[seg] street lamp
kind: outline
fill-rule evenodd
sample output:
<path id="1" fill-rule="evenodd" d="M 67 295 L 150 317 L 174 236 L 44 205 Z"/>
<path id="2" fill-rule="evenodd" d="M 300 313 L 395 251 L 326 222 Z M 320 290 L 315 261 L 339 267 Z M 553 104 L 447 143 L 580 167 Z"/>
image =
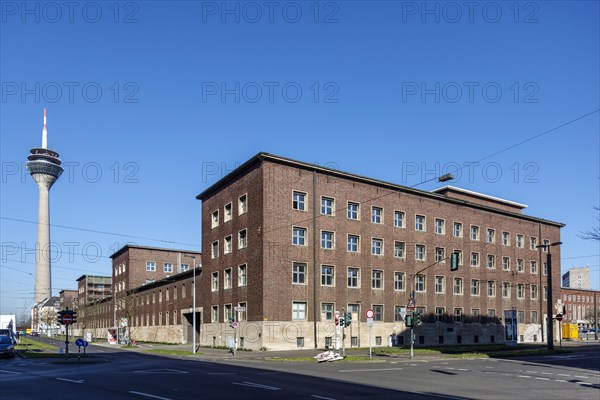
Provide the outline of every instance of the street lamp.
<path id="1" fill-rule="evenodd" d="M 554 347 L 553 340 L 553 309 L 552 286 L 552 277 L 551 260 L 551 256 L 550 247 L 556 246 L 562 244 L 562 242 L 553 242 L 555 243 L 537 245 L 536 248 L 542 248 L 547 250 L 547 276 L 548 274 L 547 282 L 548 286 L 547 303 L 547 349 L 552 351 Z"/>
<path id="2" fill-rule="evenodd" d="M 196 260 L 195 256 L 192 256 L 193 262 L 193 291 L 192 295 L 193 301 L 193 308 L 192 312 L 193 320 L 192 325 L 193 323 L 193 354 L 196 354 Z"/>

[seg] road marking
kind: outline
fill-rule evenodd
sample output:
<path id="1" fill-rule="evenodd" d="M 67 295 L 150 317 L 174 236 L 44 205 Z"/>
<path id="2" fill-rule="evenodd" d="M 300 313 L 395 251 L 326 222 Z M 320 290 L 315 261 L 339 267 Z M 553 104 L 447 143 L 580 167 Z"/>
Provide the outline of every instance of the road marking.
<path id="1" fill-rule="evenodd" d="M 594 384 L 587 382 L 579 382 L 580 385 L 590 385 L 590 386 Z"/>
<path id="2" fill-rule="evenodd" d="M 178 370 L 172 369 L 155 369 L 153 370 L 141 370 L 133 371 L 133 373 L 146 373 L 150 374 L 155 373 L 177 374 L 186 374 L 189 372 L 185 371 Z"/>
<path id="3" fill-rule="evenodd" d="M 399 367 L 397 368 L 389 368 L 369 369 L 360 369 L 342 370 L 338 370 L 338 372 L 361 372 L 380 371 L 386 371 L 397 370 L 401 370 L 404 368 Z"/>
<path id="4" fill-rule="evenodd" d="M 545 375 L 553 375 L 553 373 L 547 372 L 540 372 L 540 374 Z"/>
<path id="5" fill-rule="evenodd" d="M 559 379 L 555 379 L 556 382 L 568 383 L 568 381 Z"/>
<path id="6" fill-rule="evenodd" d="M 468 371 L 468 369 L 463 368 L 459 368 L 456 370 L 463 371 Z"/>
<path id="7" fill-rule="evenodd" d="M 336 400 L 333 398 L 326 397 L 315 395 L 311 395 L 311 397 L 312 397 L 325 400 Z"/>
<path id="8" fill-rule="evenodd" d="M 536 371 L 528 371 L 530 370 L 524 372 L 534 374 L 539 373 Z"/>
<path id="9" fill-rule="evenodd" d="M 8 373 L 13 374 L 21 374 L 23 373 L 11 371 L 5 370 L 0 370 L 0 372 Z"/>
<path id="10" fill-rule="evenodd" d="M 241 383 L 237 382 L 232 382 L 232 384 L 250 387 L 264 389 L 276 391 L 277 390 L 281 390 L 281 388 L 277 387 L 264 385 L 256 383 L 250 382 L 245 382 Z"/>
<path id="11" fill-rule="evenodd" d="M 587 376 L 573 376 L 576 378 L 581 378 L 586 379 L 589 377 Z"/>
<path id="12" fill-rule="evenodd" d="M 84 380 L 74 380 L 63 378 L 57 378 L 55 379 L 60 380 L 68 382 L 80 384 L 84 382 Z"/>
<path id="13" fill-rule="evenodd" d="M 171 400 L 171 399 L 164 397 L 162 397 L 146 393 L 134 391 L 129 391 L 129 393 L 147 397 L 162 400 Z"/>
<path id="14" fill-rule="evenodd" d="M 517 375 L 517 377 L 522 378 L 526 378 L 528 379 L 532 377 L 525 375 Z"/>
<path id="15" fill-rule="evenodd" d="M 544 377 L 535 377 L 535 379 L 541 380 L 545 380 L 547 381 L 551 379 Z"/>
<path id="16" fill-rule="evenodd" d="M 558 374 L 556 375 L 561 376 L 569 377 L 572 375 L 566 374 Z"/>

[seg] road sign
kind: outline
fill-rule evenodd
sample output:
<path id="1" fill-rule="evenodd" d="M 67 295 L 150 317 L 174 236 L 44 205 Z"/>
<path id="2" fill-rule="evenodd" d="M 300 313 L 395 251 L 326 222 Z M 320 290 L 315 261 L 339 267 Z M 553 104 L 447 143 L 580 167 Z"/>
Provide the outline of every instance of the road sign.
<path id="1" fill-rule="evenodd" d="M 73 318 L 72 314 L 65 314 L 67 315 L 63 315 L 62 320 L 63 324 L 68 325 L 72 324 L 73 320 Z"/>
<path id="2" fill-rule="evenodd" d="M 85 348 L 86 347 L 87 347 L 89 343 L 88 342 L 88 341 L 83 340 L 82 346 Z"/>
<path id="3" fill-rule="evenodd" d="M 366 315 L 367 319 L 372 319 L 374 316 L 374 310 L 372 309 L 367 309 L 366 311 Z"/>
<path id="4" fill-rule="evenodd" d="M 233 308 L 235 309 L 234 310 L 238 312 L 244 312 L 246 311 L 246 307 L 242 306 L 237 306 Z"/>
<path id="5" fill-rule="evenodd" d="M 414 309 L 416 307 L 415 304 L 414 299 L 411 297 L 410 296 L 407 306 L 408 309 Z"/>
<path id="6" fill-rule="evenodd" d="M 79 338 L 75 341 L 76 346 L 80 347 L 81 345 L 82 347 L 84 342 L 83 339 Z"/>
<path id="7" fill-rule="evenodd" d="M 235 321 L 231 323 L 231 327 L 234 329 L 236 329 L 238 326 L 238 322 L 235 322 Z"/>
<path id="8" fill-rule="evenodd" d="M 563 317 L 563 315 L 561 314 L 557 314 L 555 317 L 556 320 L 558 321 L 562 321 Z"/>
<path id="9" fill-rule="evenodd" d="M 373 318 L 371 317 L 372 318 L 367 318 L 367 326 L 369 327 L 373 326 Z"/>

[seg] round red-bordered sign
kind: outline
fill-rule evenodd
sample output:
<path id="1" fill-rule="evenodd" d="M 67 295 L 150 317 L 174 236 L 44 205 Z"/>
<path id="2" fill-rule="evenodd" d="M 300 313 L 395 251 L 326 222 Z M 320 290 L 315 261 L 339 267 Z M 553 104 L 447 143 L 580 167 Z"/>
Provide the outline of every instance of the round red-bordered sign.
<path id="1" fill-rule="evenodd" d="M 374 310 L 372 309 L 367 309 L 365 314 L 366 314 L 367 319 L 368 318 L 373 318 L 374 316 Z"/>
<path id="2" fill-rule="evenodd" d="M 62 319 L 63 324 L 68 325 L 72 324 L 73 320 L 73 316 L 71 314 L 67 314 L 63 316 Z"/>
<path id="3" fill-rule="evenodd" d="M 557 321 L 562 321 L 563 317 L 563 315 L 561 314 L 557 314 L 555 318 Z"/>

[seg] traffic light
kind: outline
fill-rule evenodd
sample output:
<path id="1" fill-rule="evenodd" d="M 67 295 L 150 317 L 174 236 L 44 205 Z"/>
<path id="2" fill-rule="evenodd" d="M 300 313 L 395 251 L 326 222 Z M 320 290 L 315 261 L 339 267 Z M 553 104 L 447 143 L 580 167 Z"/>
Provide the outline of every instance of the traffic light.
<path id="1" fill-rule="evenodd" d="M 71 311 L 72 319 L 72 324 L 76 324 L 77 322 L 77 311 Z"/>
<path id="2" fill-rule="evenodd" d="M 56 316 L 58 324 L 63 324 L 63 317 L 66 313 L 66 310 L 61 310 L 59 311 L 58 311 Z"/>
<path id="3" fill-rule="evenodd" d="M 413 319 L 411 315 L 406 315 L 405 319 L 406 327 L 411 328 L 413 327 Z"/>
<path id="4" fill-rule="evenodd" d="M 459 266 L 459 254 L 458 252 L 454 252 L 451 254 L 450 261 L 450 270 L 453 271 L 457 271 Z"/>
<path id="5" fill-rule="evenodd" d="M 339 321 L 339 326 L 341 327 L 345 327 L 346 325 L 344 316 L 340 316 Z"/>
<path id="6" fill-rule="evenodd" d="M 234 326 L 235 319 L 234 317 L 229 317 L 228 319 L 229 325 L 232 329 Z"/>
<path id="7" fill-rule="evenodd" d="M 345 325 L 346 327 L 350 326 L 351 322 L 351 313 L 347 313 L 345 320 Z"/>
<path id="8" fill-rule="evenodd" d="M 413 322 L 415 326 L 420 325 L 421 323 L 421 317 L 422 317 L 420 312 L 416 311 L 414 313 L 414 322 Z"/>

